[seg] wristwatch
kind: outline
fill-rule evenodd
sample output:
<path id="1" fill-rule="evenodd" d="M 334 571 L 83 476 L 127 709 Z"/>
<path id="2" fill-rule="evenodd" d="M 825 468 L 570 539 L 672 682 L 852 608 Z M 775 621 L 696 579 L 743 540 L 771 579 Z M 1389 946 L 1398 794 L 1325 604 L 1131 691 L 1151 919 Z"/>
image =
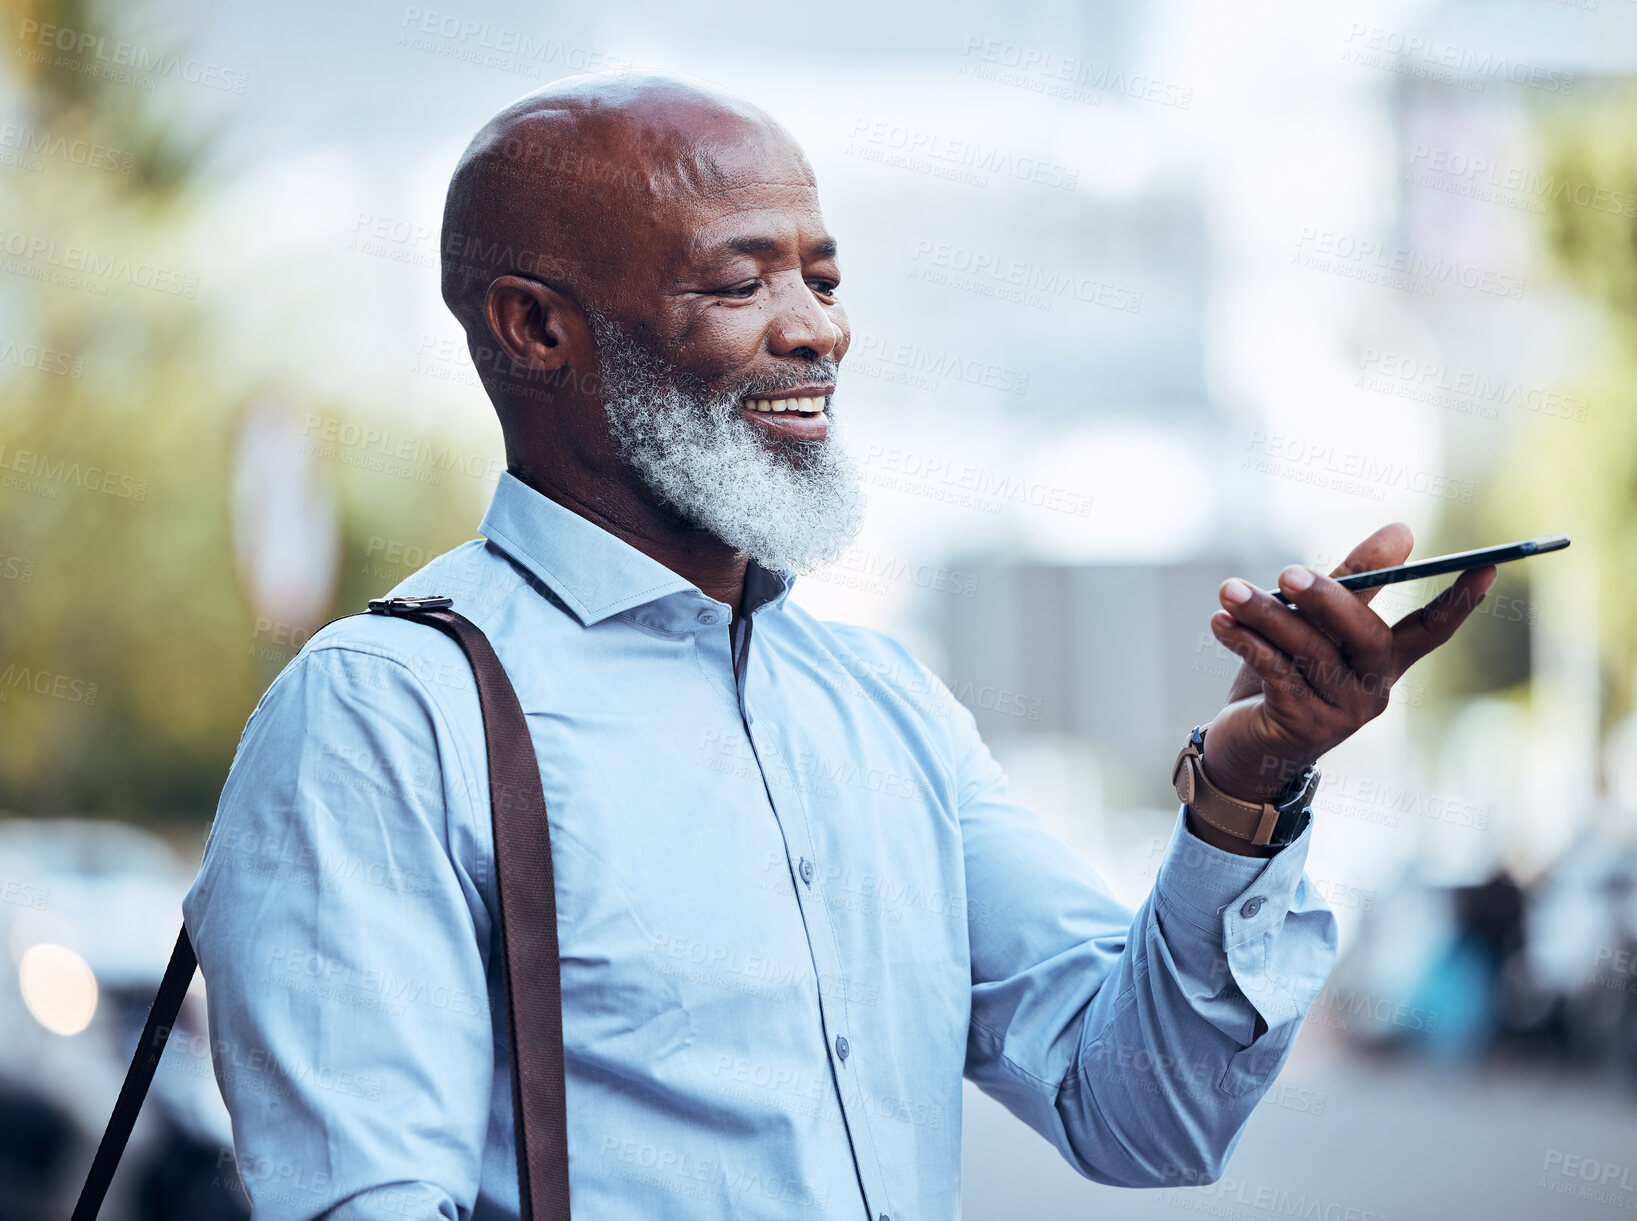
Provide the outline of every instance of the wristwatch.
<path id="1" fill-rule="evenodd" d="M 1174 762 L 1172 778 L 1178 797 L 1189 806 L 1195 816 L 1222 833 L 1253 845 L 1280 848 L 1295 839 L 1303 825 L 1303 815 L 1311 814 L 1311 801 L 1320 777 L 1320 770 L 1311 763 L 1265 802 L 1251 803 L 1229 796 L 1211 784 L 1203 772 L 1202 757 L 1207 726 L 1196 726 Z"/>

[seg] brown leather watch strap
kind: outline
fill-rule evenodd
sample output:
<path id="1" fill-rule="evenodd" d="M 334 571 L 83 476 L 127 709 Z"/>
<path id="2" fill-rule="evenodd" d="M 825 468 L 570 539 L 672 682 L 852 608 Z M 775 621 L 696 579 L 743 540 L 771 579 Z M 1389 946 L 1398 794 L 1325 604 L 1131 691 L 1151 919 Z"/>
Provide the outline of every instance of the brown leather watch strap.
<path id="1" fill-rule="evenodd" d="M 1300 787 L 1282 801 L 1253 803 L 1234 798 L 1212 785 L 1204 772 L 1202 759 L 1205 733 L 1209 726 L 1195 728 L 1173 763 L 1172 781 L 1178 796 L 1201 822 L 1234 839 L 1257 846 L 1281 845 L 1293 837 L 1301 809 L 1309 800 L 1318 780 L 1318 768 L 1310 767 L 1302 774 Z"/>

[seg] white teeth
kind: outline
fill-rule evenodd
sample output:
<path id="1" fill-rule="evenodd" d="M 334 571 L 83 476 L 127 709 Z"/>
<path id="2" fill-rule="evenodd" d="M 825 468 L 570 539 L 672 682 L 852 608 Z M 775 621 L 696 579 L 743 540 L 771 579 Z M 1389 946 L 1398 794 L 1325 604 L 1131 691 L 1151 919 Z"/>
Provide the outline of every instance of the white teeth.
<path id="1" fill-rule="evenodd" d="M 758 412 L 789 413 L 807 415 L 822 413 L 825 407 L 825 397 L 820 396 L 780 399 L 745 399 L 744 404 L 746 409 Z"/>

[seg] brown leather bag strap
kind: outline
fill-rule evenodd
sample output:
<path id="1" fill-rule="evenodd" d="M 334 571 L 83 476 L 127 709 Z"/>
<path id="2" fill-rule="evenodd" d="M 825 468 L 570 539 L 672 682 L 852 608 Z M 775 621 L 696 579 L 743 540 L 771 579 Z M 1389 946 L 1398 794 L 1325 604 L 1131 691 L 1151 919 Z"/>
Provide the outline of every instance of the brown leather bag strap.
<path id="1" fill-rule="evenodd" d="M 570 1215 L 560 967 L 549 831 L 543 789 L 525 717 L 506 672 L 482 631 L 451 608 L 448 598 L 372 599 L 370 611 L 420 621 L 446 634 L 460 646 L 472 668 L 485 731 L 498 896 L 498 925 L 507 1011 L 521 1221 L 569 1221 Z M 95 1221 L 197 966 L 185 926 L 181 931 L 112 1114 L 72 1216 L 72 1221 Z M 528 982 L 520 992 L 513 984 L 520 979 Z"/>
<path id="2" fill-rule="evenodd" d="M 450 609 L 422 609 L 395 613 L 438 628 L 458 643 L 472 667 L 485 728 L 508 1027 L 516 1152 L 523 1221 L 569 1221 L 570 1214 L 561 982 L 554 879 L 545 799 L 532 739 L 516 693 L 486 636 L 467 619 Z"/>

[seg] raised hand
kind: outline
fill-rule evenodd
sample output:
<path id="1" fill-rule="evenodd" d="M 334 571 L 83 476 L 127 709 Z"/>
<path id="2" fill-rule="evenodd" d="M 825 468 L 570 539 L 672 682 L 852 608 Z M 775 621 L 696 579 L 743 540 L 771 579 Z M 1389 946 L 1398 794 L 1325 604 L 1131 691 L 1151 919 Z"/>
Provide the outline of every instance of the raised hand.
<path id="1" fill-rule="evenodd" d="M 1358 545 L 1328 577 L 1294 564 L 1281 572 L 1278 587 L 1295 604 L 1288 607 L 1266 592 L 1234 577 L 1218 590 L 1224 609 L 1211 616 L 1212 634 L 1244 661 L 1223 709 L 1211 722 L 1201 766 L 1212 784 L 1232 796 L 1255 802 L 1271 797 L 1293 775 L 1385 710 L 1392 685 L 1413 663 L 1449 639 L 1495 582 L 1495 566 L 1466 570 L 1449 588 L 1390 627 L 1368 606 L 1376 590 L 1349 592 L 1331 578 L 1404 563 L 1414 544 L 1410 527 L 1397 521 L 1380 528 Z"/>

